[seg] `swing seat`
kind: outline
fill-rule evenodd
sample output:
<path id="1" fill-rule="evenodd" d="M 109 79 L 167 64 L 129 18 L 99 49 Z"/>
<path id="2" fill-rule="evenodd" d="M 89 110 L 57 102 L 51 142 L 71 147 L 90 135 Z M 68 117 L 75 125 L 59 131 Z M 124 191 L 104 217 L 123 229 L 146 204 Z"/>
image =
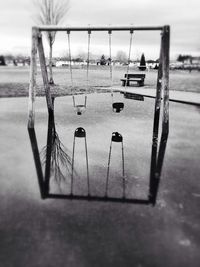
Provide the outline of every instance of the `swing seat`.
<path id="1" fill-rule="evenodd" d="M 119 113 L 123 110 L 124 106 L 124 103 L 122 102 L 115 102 L 114 104 L 113 102 L 112 108 L 113 106 L 113 111 L 117 113 Z"/>
<path id="2" fill-rule="evenodd" d="M 79 127 L 75 130 L 74 136 L 75 134 L 75 138 L 76 137 L 82 138 L 86 136 L 86 133 L 84 129 L 85 128 Z"/>
<path id="3" fill-rule="evenodd" d="M 111 138 L 112 142 L 122 142 L 123 140 L 123 138 L 121 134 L 117 132 L 113 132 L 112 135 L 112 140 Z"/>
<path id="4" fill-rule="evenodd" d="M 82 115 L 86 108 L 85 105 L 76 105 L 75 107 L 77 115 Z"/>

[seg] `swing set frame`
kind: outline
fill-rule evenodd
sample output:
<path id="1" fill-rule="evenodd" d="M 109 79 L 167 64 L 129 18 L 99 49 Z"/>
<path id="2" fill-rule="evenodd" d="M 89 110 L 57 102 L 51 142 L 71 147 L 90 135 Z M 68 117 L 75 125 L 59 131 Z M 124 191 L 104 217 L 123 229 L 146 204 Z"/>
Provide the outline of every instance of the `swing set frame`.
<path id="1" fill-rule="evenodd" d="M 64 199 L 72 199 L 102 201 L 123 202 L 141 204 L 150 204 L 155 205 L 157 197 L 163 163 L 169 131 L 169 61 L 170 39 L 170 25 L 151 27 L 117 26 L 92 27 L 94 26 L 80 27 L 65 27 L 50 25 L 46 26 L 34 27 L 32 29 L 32 43 L 31 54 L 30 75 L 28 113 L 28 124 L 27 126 L 31 143 L 32 150 L 36 168 L 37 174 L 41 197 L 43 199 L 49 198 Z M 49 188 L 51 161 L 51 148 L 54 118 L 54 110 L 53 97 L 51 94 L 51 88 L 48 77 L 48 73 L 45 58 L 42 36 L 42 32 L 47 32 L 49 31 L 62 31 L 66 32 L 79 31 L 84 31 L 90 33 L 94 31 L 106 31 L 110 33 L 113 31 L 128 31 L 131 33 L 137 31 L 160 31 L 161 33 L 160 55 L 157 79 L 156 93 L 153 124 L 152 145 L 149 186 L 149 193 L 146 199 L 123 198 L 91 196 L 66 195 L 54 194 L 49 193 Z M 37 62 L 37 54 L 38 52 L 46 100 L 48 115 L 47 151 L 46 156 L 45 174 L 43 174 L 39 151 L 38 148 L 34 125 L 35 125 L 35 110 L 36 88 Z M 161 135 L 159 135 L 160 118 L 161 109 L 162 107 L 162 116 Z"/>

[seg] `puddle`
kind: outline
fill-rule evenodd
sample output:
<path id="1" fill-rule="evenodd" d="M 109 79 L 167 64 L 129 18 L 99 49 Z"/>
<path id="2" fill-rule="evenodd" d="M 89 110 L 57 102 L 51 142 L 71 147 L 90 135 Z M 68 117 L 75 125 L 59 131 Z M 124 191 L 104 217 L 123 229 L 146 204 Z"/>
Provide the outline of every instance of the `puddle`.
<path id="1" fill-rule="evenodd" d="M 75 102 L 72 96 L 56 98 L 54 104 L 54 112 L 49 133 L 54 132 L 56 133 L 51 142 L 51 146 L 52 154 L 49 163 L 52 167 L 50 173 L 50 179 L 48 187 L 49 193 L 88 196 L 86 195 L 117 198 L 132 198 L 147 199 L 149 191 L 152 139 L 154 100 L 150 99 L 143 101 L 138 101 L 132 98 L 125 97 L 120 93 L 111 94 L 109 93 L 94 94 L 87 95 L 87 101 L 84 100 L 86 96 L 76 96 L 76 101 L 82 99 L 85 105 L 84 112 L 78 113 L 75 107 Z M 47 145 L 39 143 L 39 147 L 41 148 Z M 48 161 L 48 159 L 43 159 L 43 162 Z M 43 169 L 43 175 L 46 175 Z"/>

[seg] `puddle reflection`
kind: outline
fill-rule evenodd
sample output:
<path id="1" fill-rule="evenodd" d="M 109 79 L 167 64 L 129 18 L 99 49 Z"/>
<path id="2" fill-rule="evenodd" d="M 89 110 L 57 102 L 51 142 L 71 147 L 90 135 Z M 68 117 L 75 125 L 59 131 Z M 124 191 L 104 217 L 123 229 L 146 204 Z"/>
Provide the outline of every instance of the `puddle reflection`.
<path id="1" fill-rule="evenodd" d="M 77 96 L 75 97 L 73 94 L 73 103 L 74 109 L 77 115 L 81 115 L 86 111 L 87 105 L 87 97 L 85 94 L 84 99 L 80 99 L 81 98 L 83 97 L 81 96 Z M 80 102 L 82 100 L 83 104 L 78 103 L 76 102 Z M 78 100 L 76 99 L 78 97 L 79 98 Z"/>
<path id="2" fill-rule="evenodd" d="M 149 189 L 145 198 L 133 197 L 133 194 L 129 194 L 132 187 L 128 184 L 129 180 L 130 169 L 125 169 L 132 164 L 128 158 L 129 163 L 125 164 L 125 156 L 126 152 L 129 148 L 129 143 L 125 149 L 124 144 L 127 134 L 116 131 L 111 134 L 110 141 L 104 142 L 106 147 L 106 156 L 101 156 L 106 164 L 102 165 L 99 160 L 92 163 L 93 155 L 89 155 L 93 153 L 90 138 L 85 127 L 77 127 L 70 133 L 73 135 L 72 144 L 72 152 L 70 151 L 68 142 L 68 148 L 63 144 L 56 129 L 54 111 L 50 110 L 48 114 L 48 122 L 47 141 L 41 152 L 39 152 L 35 130 L 34 128 L 28 128 L 29 135 L 31 143 L 38 179 L 41 196 L 43 198 L 78 199 L 100 201 L 107 201 L 143 204 L 155 204 L 157 196 L 162 167 L 168 138 L 168 134 L 161 134 L 160 145 L 157 140 L 153 142 L 150 167 Z M 103 139 L 105 138 L 104 131 L 100 133 Z M 98 145 L 101 153 L 101 144 L 95 145 L 97 150 Z M 101 183 L 101 186 L 96 191 L 92 188 L 97 188 Z"/>

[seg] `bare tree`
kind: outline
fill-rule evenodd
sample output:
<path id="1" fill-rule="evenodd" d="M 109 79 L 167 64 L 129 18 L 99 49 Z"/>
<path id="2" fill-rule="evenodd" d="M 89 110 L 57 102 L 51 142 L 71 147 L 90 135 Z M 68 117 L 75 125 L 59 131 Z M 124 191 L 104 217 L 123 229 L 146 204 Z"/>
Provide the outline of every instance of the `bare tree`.
<path id="1" fill-rule="evenodd" d="M 121 50 L 117 51 L 117 53 L 115 59 L 119 61 L 121 63 L 126 63 L 128 59 L 126 52 L 122 51 L 124 50 Z"/>
<path id="2" fill-rule="evenodd" d="M 46 25 L 58 25 L 65 17 L 69 9 L 69 0 L 34 0 L 34 5 L 36 9 L 36 13 L 34 17 L 34 21 L 35 20 L 37 24 Z M 55 40 L 56 32 L 46 32 L 46 34 L 49 46 L 49 64 L 50 84 L 54 84 L 53 78 L 52 65 L 52 57 L 53 45 Z"/>

